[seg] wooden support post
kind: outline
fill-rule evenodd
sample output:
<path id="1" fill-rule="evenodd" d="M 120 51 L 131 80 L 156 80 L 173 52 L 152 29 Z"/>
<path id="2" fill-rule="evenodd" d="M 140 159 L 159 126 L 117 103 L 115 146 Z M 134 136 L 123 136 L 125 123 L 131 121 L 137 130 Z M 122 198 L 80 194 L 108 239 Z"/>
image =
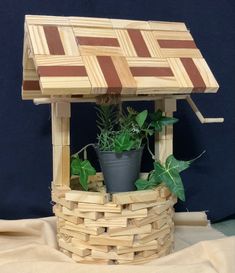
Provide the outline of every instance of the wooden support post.
<path id="1" fill-rule="evenodd" d="M 51 104 L 51 111 L 52 133 L 53 155 L 53 182 L 55 186 L 64 187 L 70 187 L 70 116 L 71 116 L 70 112 L 71 106 L 69 102 L 56 102 Z"/>
<path id="2" fill-rule="evenodd" d="M 171 125 L 163 128 L 162 132 L 159 133 L 155 135 L 155 159 L 164 162 L 169 155 L 173 153 L 173 125 Z M 176 99 L 174 98 L 166 98 L 161 100 L 155 101 L 155 111 L 158 109 L 162 110 L 163 114 L 169 117 L 173 117 L 173 112 L 176 111 Z"/>

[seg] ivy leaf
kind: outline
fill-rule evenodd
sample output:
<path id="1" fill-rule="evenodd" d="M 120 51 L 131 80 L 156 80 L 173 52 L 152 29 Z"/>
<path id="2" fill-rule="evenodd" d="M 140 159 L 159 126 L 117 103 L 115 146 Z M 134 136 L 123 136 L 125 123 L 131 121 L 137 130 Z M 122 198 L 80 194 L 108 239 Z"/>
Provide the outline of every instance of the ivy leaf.
<path id="1" fill-rule="evenodd" d="M 88 191 L 88 176 L 87 172 L 83 169 L 81 169 L 80 178 L 79 176 L 80 183 L 84 190 L 87 191 Z"/>
<path id="2" fill-rule="evenodd" d="M 161 184 L 161 181 L 158 180 L 157 181 L 153 175 L 150 179 L 141 179 L 141 178 L 137 180 L 136 180 L 135 184 L 137 188 L 137 190 L 142 190 L 151 189 L 155 187 L 160 184 Z"/>
<path id="3" fill-rule="evenodd" d="M 167 169 L 174 169 L 179 172 L 181 172 L 187 169 L 188 168 L 189 168 L 191 162 L 189 161 L 184 161 L 178 160 L 172 155 L 171 155 L 166 159 L 166 163 L 165 164 Z"/>
<path id="4" fill-rule="evenodd" d="M 162 125 L 160 121 L 155 121 L 151 122 L 151 127 L 153 127 L 156 133 L 157 132 L 161 132 L 162 130 Z"/>
<path id="5" fill-rule="evenodd" d="M 135 118 L 135 119 L 141 129 L 143 127 L 144 123 L 145 122 L 148 115 L 148 111 L 146 110 L 143 111 L 139 113 L 138 114 Z"/>
<path id="6" fill-rule="evenodd" d="M 127 151 L 131 150 L 134 147 L 135 143 L 131 138 L 130 134 L 127 132 L 122 132 L 118 135 L 117 135 L 114 141 L 114 148 L 115 152 L 120 152 Z"/>
<path id="7" fill-rule="evenodd" d="M 71 175 L 78 175 L 80 183 L 84 190 L 88 191 L 88 178 L 90 175 L 94 175 L 96 174 L 96 170 L 94 169 L 88 160 L 86 160 L 82 161 L 80 158 L 76 157 L 77 158 L 72 158 L 71 163 Z"/>
<path id="8" fill-rule="evenodd" d="M 81 166 L 81 160 L 77 157 L 72 157 L 71 162 L 71 175 L 78 175 L 80 174 Z"/>
<path id="9" fill-rule="evenodd" d="M 91 175 L 95 175 L 96 174 L 96 170 L 94 168 L 88 160 L 85 160 L 81 162 L 81 170 L 83 170 L 89 175 L 87 176 Z"/>
<path id="10" fill-rule="evenodd" d="M 149 114 L 151 120 L 154 121 L 158 121 L 161 119 L 162 115 L 162 112 L 159 108 L 156 112 L 152 113 L 150 113 L 150 116 Z"/>
<path id="11" fill-rule="evenodd" d="M 150 124 L 152 128 L 153 127 L 156 132 L 161 132 L 164 125 L 165 126 L 171 125 L 179 121 L 177 119 L 173 117 L 167 117 L 163 116 L 163 114 L 161 110 L 158 110 L 154 113 L 150 114 L 150 117 L 152 121 Z"/>
<path id="12" fill-rule="evenodd" d="M 179 119 L 172 117 L 161 117 L 160 120 L 160 122 L 162 125 L 163 126 L 171 125 L 179 121 L 177 120 Z"/>
<path id="13" fill-rule="evenodd" d="M 156 180 L 160 180 L 169 188 L 171 192 L 175 194 L 180 200 L 185 201 L 185 197 L 184 188 L 181 178 L 178 171 L 174 167 L 174 166 L 169 167 L 169 165 L 164 166 L 159 163 L 161 162 L 155 162 L 154 164 L 155 172 L 155 176 Z"/>

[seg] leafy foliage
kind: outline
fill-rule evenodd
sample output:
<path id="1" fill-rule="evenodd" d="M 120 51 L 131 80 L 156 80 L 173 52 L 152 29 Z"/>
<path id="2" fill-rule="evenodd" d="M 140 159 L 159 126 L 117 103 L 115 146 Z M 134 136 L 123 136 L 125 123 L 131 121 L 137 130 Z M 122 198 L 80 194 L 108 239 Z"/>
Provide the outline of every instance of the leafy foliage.
<path id="1" fill-rule="evenodd" d="M 201 154 L 196 158 L 192 160 L 188 161 L 184 161 L 178 160 L 172 155 L 168 156 L 164 165 L 159 162 L 154 162 L 154 169 L 149 175 L 147 179 L 138 179 L 135 183 L 136 186 L 138 190 L 150 189 L 157 186 L 162 183 L 163 183 L 169 188 L 171 192 L 177 196 L 180 200 L 185 201 L 185 193 L 183 184 L 179 173 L 187 169 L 191 164 L 193 162 L 198 158 L 202 156 L 204 152 Z"/>
<path id="2" fill-rule="evenodd" d="M 83 189 L 86 191 L 88 190 L 88 178 L 90 175 L 94 175 L 96 174 L 96 170 L 92 167 L 91 163 L 87 160 L 82 160 L 77 156 L 73 156 L 71 159 L 71 175 L 78 175 L 79 177 L 80 183 Z"/>
<path id="3" fill-rule="evenodd" d="M 175 123 L 177 119 L 169 117 L 163 117 L 162 112 L 158 111 L 150 115 L 147 110 L 139 112 L 130 107 L 129 107 L 124 111 L 119 112 L 115 106 L 110 105 L 101 105 L 97 110 L 97 125 L 100 131 L 97 137 L 99 149 L 102 151 L 110 151 L 119 152 L 128 151 L 134 149 L 139 149 L 144 143 L 143 141 L 156 132 L 160 132 L 162 130 L 163 126 Z"/>
<path id="4" fill-rule="evenodd" d="M 164 125 L 165 126 L 171 125 L 179 121 L 177 119 L 173 117 L 167 117 L 163 116 L 163 114 L 161 110 L 157 110 L 155 113 L 151 114 L 150 115 L 151 120 L 150 127 L 154 129 L 155 132 L 161 132 Z"/>

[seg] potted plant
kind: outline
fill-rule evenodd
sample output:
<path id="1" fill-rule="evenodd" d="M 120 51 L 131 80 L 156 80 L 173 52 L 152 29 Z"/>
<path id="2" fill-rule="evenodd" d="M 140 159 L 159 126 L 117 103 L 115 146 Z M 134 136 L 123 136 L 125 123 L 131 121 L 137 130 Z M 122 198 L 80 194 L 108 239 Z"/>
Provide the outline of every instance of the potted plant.
<path id="1" fill-rule="evenodd" d="M 87 159 L 83 161 L 79 158 L 78 154 L 88 147 L 93 146 L 97 153 L 103 174 L 106 187 L 108 192 L 112 193 L 117 192 L 121 192 L 132 191 L 136 189 L 135 182 L 139 177 L 141 160 L 143 149 L 145 144 L 153 159 L 155 158 L 149 147 L 149 137 L 153 135 L 156 132 L 160 132 L 164 126 L 172 124 L 178 121 L 177 119 L 163 116 L 162 111 L 158 110 L 157 112 L 149 114 L 147 110 L 139 112 L 129 107 L 121 111 L 117 105 L 101 105 L 97 107 L 97 125 L 99 129 L 99 133 L 97 137 L 97 144 L 90 144 L 86 146 L 80 151 L 72 156 L 71 169 L 71 173 L 80 176 L 80 182 L 85 190 L 88 190 L 87 181 L 89 175 L 95 174 L 95 170 Z"/>

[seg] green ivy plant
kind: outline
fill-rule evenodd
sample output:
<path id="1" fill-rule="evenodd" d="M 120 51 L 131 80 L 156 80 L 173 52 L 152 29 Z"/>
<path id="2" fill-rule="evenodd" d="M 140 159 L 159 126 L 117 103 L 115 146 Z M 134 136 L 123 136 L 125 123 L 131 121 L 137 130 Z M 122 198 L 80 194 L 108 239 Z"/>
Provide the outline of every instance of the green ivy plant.
<path id="1" fill-rule="evenodd" d="M 129 151 L 134 149 L 138 149 L 146 143 L 149 151 L 150 151 L 148 143 L 148 137 L 152 135 L 156 132 L 160 132 L 164 126 L 176 123 L 178 121 L 176 118 L 163 116 L 161 109 L 154 113 L 150 113 L 146 110 L 139 112 L 130 107 L 127 107 L 126 110 L 120 111 L 117 106 L 111 105 L 102 105 L 97 108 L 97 125 L 100 131 L 97 138 L 98 140 L 98 148 L 102 151 L 111 151 L 121 153 L 119 152 Z M 153 154 L 151 153 L 151 154 L 153 158 Z"/>
<path id="2" fill-rule="evenodd" d="M 136 149 L 138 149 L 145 144 L 154 161 L 155 157 L 149 146 L 149 137 L 156 133 L 160 133 L 164 126 L 172 125 L 178 121 L 177 118 L 164 116 L 162 111 L 158 109 L 155 113 L 150 113 L 146 110 L 139 112 L 128 106 L 124 111 L 120 111 L 119 107 L 115 105 L 101 105 L 95 109 L 97 109 L 97 125 L 100 132 L 97 134 L 98 148 L 102 151 L 111 151 L 119 153 Z M 137 190 L 151 189 L 163 183 L 168 187 L 173 194 L 177 196 L 180 200 L 185 201 L 185 192 L 180 173 L 188 168 L 191 164 L 194 161 L 202 155 L 203 153 L 193 160 L 185 161 L 178 160 L 172 155 L 167 157 L 165 164 L 155 160 L 153 164 L 154 168 L 148 175 L 147 179 L 138 179 L 135 183 Z M 90 175 L 95 175 L 96 171 L 88 159 L 80 159 L 79 154 L 90 146 L 95 146 L 95 144 L 88 144 L 78 152 L 71 157 L 71 175 L 79 176 L 79 181 L 83 189 L 87 191 L 88 189 L 88 179 Z"/>
<path id="3" fill-rule="evenodd" d="M 161 165 L 160 161 L 154 162 L 154 167 L 153 171 L 150 172 L 147 179 L 138 179 L 135 183 L 137 190 L 141 190 L 150 189 L 155 187 L 162 183 L 164 183 L 174 195 L 178 197 L 180 200 L 185 201 L 185 192 L 180 173 L 185 170 L 197 159 L 202 156 L 202 154 L 206 151 L 202 152 L 199 156 L 192 160 L 186 161 L 178 160 L 172 155 L 168 156 L 165 163 Z"/>
<path id="4" fill-rule="evenodd" d="M 90 161 L 86 159 L 84 160 L 83 161 L 80 157 L 79 159 L 79 154 L 89 146 L 91 146 L 94 144 L 90 144 L 86 146 L 81 150 L 77 153 L 71 156 L 71 165 L 70 163 L 71 171 L 71 175 L 74 175 L 79 176 L 79 180 L 80 184 L 85 191 L 88 191 L 88 180 L 89 176 L 97 174 L 95 168 L 91 165 Z"/>

